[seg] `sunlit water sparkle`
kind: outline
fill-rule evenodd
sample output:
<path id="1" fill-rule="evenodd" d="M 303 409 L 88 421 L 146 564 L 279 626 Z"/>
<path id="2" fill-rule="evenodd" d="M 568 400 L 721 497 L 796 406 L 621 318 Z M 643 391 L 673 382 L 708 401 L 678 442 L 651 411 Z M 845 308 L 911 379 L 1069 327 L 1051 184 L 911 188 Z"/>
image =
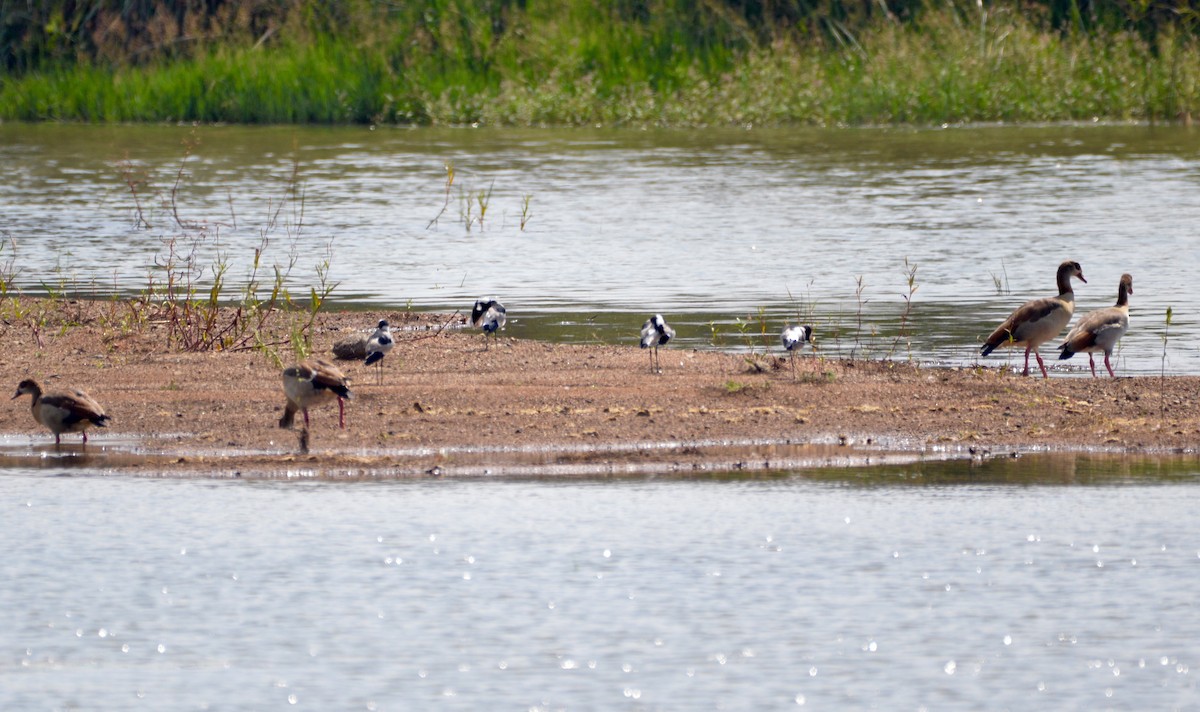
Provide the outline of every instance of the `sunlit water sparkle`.
<path id="1" fill-rule="evenodd" d="M 156 709 L 302 706 L 313 709 L 682 708 L 998 708 L 1187 707 L 1200 701 L 1190 670 L 1200 655 L 1192 585 L 1200 565 L 1200 528 L 1194 522 L 1200 491 L 1189 478 L 1083 486 L 1044 483 L 924 485 L 858 473 L 751 480 L 280 482 L 151 480 L 15 470 L 0 476 L 0 528 L 7 543 L 0 594 L 6 633 L 0 651 L 0 709 Z"/>

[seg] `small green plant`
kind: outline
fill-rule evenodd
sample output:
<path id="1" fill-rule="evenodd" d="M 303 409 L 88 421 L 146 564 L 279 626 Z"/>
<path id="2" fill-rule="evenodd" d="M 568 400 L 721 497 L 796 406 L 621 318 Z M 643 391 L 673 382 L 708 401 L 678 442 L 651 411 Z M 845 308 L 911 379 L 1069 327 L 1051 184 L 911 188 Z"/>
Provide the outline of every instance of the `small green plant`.
<path id="1" fill-rule="evenodd" d="M 856 278 L 855 298 L 856 300 L 856 321 L 855 342 L 854 346 L 851 350 L 850 359 L 853 360 L 861 346 L 861 339 L 863 331 L 863 319 L 864 307 L 869 303 L 869 299 L 865 300 L 863 296 L 865 289 L 864 277 L 859 274 Z"/>
<path id="2" fill-rule="evenodd" d="M 522 204 L 520 220 L 520 231 L 525 231 L 526 227 L 533 216 L 531 209 L 532 194 L 525 194 L 522 200 Z"/>
<path id="3" fill-rule="evenodd" d="M 15 267 L 16 251 L 16 244 L 10 233 L 6 233 L 0 241 L 0 300 L 5 299 L 9 296 L 10 290 L 15 290 L 15 282 L 18 272 Z"/>
<path id="4" fill-rule="evenodd" d="M 431 229 L 438 224 L 439 220 L 449 207 L 451 192 L 455 178 L 455 169 L 453 163 L 448 162 L 444 165 L 445 171 L 444 190 L 443 194 L 444 200 L 443 204 L 438 212 L 429 223 L 426 229 Z"/>
<path id="5" fill-rule="evenodd" d="M 804 384 L 828 384 L 836 382 L 837 378 L 837 374 L 834 370 L 826 368 L 820 371 L 806 371 L 799 374 L 798 381 Z"/>
<path id="6" fill-rule="evenodd" d="M 481 190 L 475 193 L 475 200 L 478 210 L 478 216 L 476 221 L 481 231 L 484 229 L 484 223 L 494 187 L 494 180 L 486 191 Z"/>
<path id="7" fill-rule="evenodd" d="M 1167 350 L 1169 335 L 1169 329 L 1171 325 L 1173 317 L 1173 308 L 1168 306 L 1165 313 L 1165 318 L 1164 329 L 1162 333 L 1162 352 L 1160 370 L 1160 419 L 1164 417 L 1165 413 L 1165 366 L 1167 359 Z"/>
<path id="8" fill-rule="evenodd" d="M 905 271 L 904 271 L 908 292 L 901 294 L 905 301 L 905 307 L 901 315 L 899 331 L 888 354 L 888 358 L 892 357 L 896 350 L 901 339 L 905 340 L 908 360 L 912 361 L 911 335 L 909 328 L 913 305 L 913 298 L 919 287 L 916 281 L 917 265 L 910 263 L 906 256 L 904 260 Z"/>
<path id="9" fill-rule="evenodd" d="M 268 350 L 296 339 L 306 341 L 317 314 L 337 285 L 329 279 L 332 243 L 327 244 L 325 257 L 316 265 L 316 284 L 308 289 L 308 298 L 294 299 L 289 289 L 291 276 L 299 260 L 299 241 L 304 225 L 304 192 L 301 186 L 298 159 L 294 158 L 291 172 L 284 186 L 282 199 L 268 201 L 266 215 L 248 272 L 232 295 L 229 283 L 232 264 L 227 253 L 220 248 L 221 223 L 183 219 L 179 203 L 180 189 L 187 176 L 184 166 L 199 142 L 193 138 L 185 143 L 185 153 L 168 196 L 161 198 L 174 219 L 174 229 L 160 237 L 162 246 L 140 297 L 134 300 L 126 324 L 141 327 L 151 318 L 167 323 L 167 344 L 184 351 L 233 350 Z M 266 260 L 280 230 L 284 231 L 291 246 L 285 261 L 267 265 Z M 216 249 L 211 258 L 203 256 L 209 249 Z M 286 326 L 273 323 L 282 320 Z"/>
<path id="10" fill-rule="evenodd" d="M 993 283 L 997 295 L 1007 295 L 1011 293 L 1006 267 L 1003 260 L 1001 260 L 1002 270 L 1002 277 L 994 273 L 990 273 Z"/>
<path id="11" fill-rule="evenodd" d="M 729 394 L 737 394 L 745 391 L 750 388 L 749 384 L 733 380 L 727 380 L 724 384 L 725 391 Z"/>

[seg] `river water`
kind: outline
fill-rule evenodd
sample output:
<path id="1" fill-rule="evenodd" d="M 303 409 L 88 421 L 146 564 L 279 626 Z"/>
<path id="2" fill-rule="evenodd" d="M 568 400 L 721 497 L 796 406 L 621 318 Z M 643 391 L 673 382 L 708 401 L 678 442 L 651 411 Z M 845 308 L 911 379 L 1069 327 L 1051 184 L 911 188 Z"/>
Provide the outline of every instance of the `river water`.
<path id="1" fill-rule="evenodd" d="M 510 709 L 1180 709 L 1200 703 L 1191 666 L 1200 666 L 1200 619 L 1195 614 L 1195 581 L 1200 568 L 1199 469 L 1193 461 L 1027 456 L 1025 464 L 1001 459 L 970 470 L 953 463 L 728 479 L 325 481 L 196 481 L 9 470 L 0 477 L 0 520 L 6 547 L 0 570 L 0 709 L 311 709 L 315 710 Z"/>
<path id="2" fill-rule="evenodd" d="M 256 249 L 263 247 L 262 267 L 292 265 L 288 282 L 302 298 L 319 279 L 315 269 L 328 259 L 335 303 L 385 309 L 467 309 L 479 295 L 498 294 L 509 308 L 512 335 L 568 341 L 629 342 L 648 313 L 663 312 L 676 326 L 683 346 L 762 350 L 788 320 L 813 322 L 826 355 L 906 358 L 961 365 L 975 363 L 979 343 L 1017 303 L 1055 292 L 1054 268 L 1068 256 L 1081 262 L 1089 283 L 1076 285 L 1080 312 L 1113 304 L 1120 273 L 1134 274 L 1133 323 L 1116 359 L 1121 374 L 1200 373 L 1200 287 L 1193 274 L 1200 255 L 1200 131 L 1187 127 L 1127 126 L 964 127 L 933 129 L 689 131 L 421 129 L 24 125 L 0 124 L 0 230 L 13 283 L 31 294 L 48 287 L 88 295 L 135 294 L 163 276 L 171 241 L 178 256 L 196 251 L 196 279 L 203 285 L 218 262 L 228 265 L 226 295 L 248 278 Z M 1087 368 L 1081 356 L 1066 365 Z"/>
<path id="3" fill-rule="evenodd" d="M 84 457 L 0 470 L 0 709 L 848 709 L 1182 709 L 1200 703 L 1190 665 L 1200 664 L 1200 626 L 1193 594 L 1200 558 L 1196 459 L 1033 455 L 1015 459 L 696 478 L 226 481 L 120 476 Z M 1186 128 L 1132 126 L 677 132 L 73 126 L 0 124 L 0 284 L 27 294 L 131 295 L 164 278 L 171 244 L 177 261 L 192 253 L 200 286 L 224 263 L 230 297 L 247 280 L 257 248 L 264 269 L 291 264 L 286 283 L 300 296 L 321 278 L 316 268 L 327 260 L 336 304 L 382 311 L 467 309 L 476 296 L 494 292 L 509 305 L 511 335 L 567 341 L 629 342 L 648 312 L 667 313 L 686 347 L 760 350 L 786 320 L 812 321 L 823 353 L 970 365 L 985 333 L 1021 300 L 1052 293 L 1054 266 L 1067 256 L 1081 261 L 1089 283 L 1076 288 L 1081 311 L 1111 304 L 1121 272 L 1134 274 L 1133 325 L 1115 361 L 1121 374 L 1200 373 L 1196 226 L 1200 224 L 1200 134 Z"/>

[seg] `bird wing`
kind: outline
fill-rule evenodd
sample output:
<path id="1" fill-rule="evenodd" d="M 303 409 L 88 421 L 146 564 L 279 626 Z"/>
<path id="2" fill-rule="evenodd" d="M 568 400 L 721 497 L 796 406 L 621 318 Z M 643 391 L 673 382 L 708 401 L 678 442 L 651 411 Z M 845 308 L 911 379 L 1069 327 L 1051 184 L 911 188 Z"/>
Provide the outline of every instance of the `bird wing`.
<path id="1" fill-rule="evenodd" d="M 101 406 L 85 392 L 74 388 L 71 392 L 63 392 L 43 394 L 38 403 L 43 407 L 48 407 L 57 409 L 62 412 L 62 422 L 67 425 L 86 420 L 90 421 L 97 425 L 103 426 L 108 417 Z"/>
<path id="2" fill-rule="evenodd" d="M 317 359 L 312 365 L 304 364 L 303 367 L 308 368 L 312 375 L 311 379 L 315 390 L 328 390 L 345 399 L 349 399 L 352 397 L 348 387 L 347 377 L 338 368 L 323 360 Z"/>
<path id="3" fill-rule="evenodd" d="M 655 343 L 657 337 L 657 330 L 655 327 L 653 319 L 648 319 L 644 324 L 641 331 L 641 348 L 647 348 Z"/>
<path id="4" fill-rule="evenodd" d="M 1128 316 L 1122 309 L 1110 307 L 1091 312 L 1081 319 L 1069 333 L 1060 348 L 1075 352 L 1085 351 L 1098 348 L 1105 349 L 1110 347 L 1124 334 L 1128 326 Z"/>
<path id="5" fill-rule="evenodd" d="M 368 354 L 368 359 L 373 352 L 386 352 L 390 350 L 394 343 L 389 333 L 381 330 L 376 332 L 368 339 L 366 347 Z"/>
<path id="6" fill-rule="evenodd" d="M 1019 307 L 988 337 L 985 344 L 994 348 L 1007 342 L 1010 337 L 1017 343 L 1023 342 L 1030 330 L 1035 328 L 1048 317 L 1064 308 L 1066 302 L 1056 297 L 1047 297 L 1029 301 Z"/>

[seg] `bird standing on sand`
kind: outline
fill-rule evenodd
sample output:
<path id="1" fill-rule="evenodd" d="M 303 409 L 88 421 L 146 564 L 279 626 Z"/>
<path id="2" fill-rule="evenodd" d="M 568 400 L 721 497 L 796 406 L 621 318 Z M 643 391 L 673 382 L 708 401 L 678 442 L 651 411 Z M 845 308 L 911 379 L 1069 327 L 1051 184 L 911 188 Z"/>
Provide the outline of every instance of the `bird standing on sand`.
<path id="1" fill-rule="evenodd" d="M 368 339 L 366 345 L 366 356 L 364 364 L 369 366 L 375 364 L 377 369 L 376 383 L 381 385 L 383 381 L 382 366 L 383 357 L 394 347 L 394 341 L 391 335 L 389 324 L 387 320 L 380 320 L 375 331 Z"/>
<path id="2" fill-rule="evenodd" d="M 352 398 L 345 375 L 333 365 L 321 359 L 313 359 L 284 369 L 282 373 L 282 381 L 287 403 L 279 423 L 279 428 L 290 428 L 293 424 L 295 415 L 298 410 L 302 412 L 306 431 L 309 424 L 308 408 L 336 398 L 339 408 L 339 427 L 344 429 L 344 401 Z"/>
<path id="3" fill-rule="evenodd" d="M 644 323 L 641 332 L 640 348 L 653 348 L 651 355 L 651 372 L 663 373 L 658 356 L 658 347 L 667 343 L 676 335 L 675 330 L 668 325 L 661 314 L 656 314 Z"/>
<path id="4" fill-rule="evenodd" d="M 1029 355 L 1033 351 L 1044 378 L 1048 378 L 1047 370 L 1037 348 L 1042 344 L 1056 337 L 1070 320 L 1074 307 L 1074 295 L 1071 283 L 1072 276 L 1086 283 L 1081 267 L 1078 262 L 1067 260 L 1058 267 L 1056 279 L 1059 292 L 1056 296 L 1030 300 L 1014 311 L 987 339 L 981 350 L 981 355 L 986 356 L 999 346 L 1025 346 L 1025 362 L 1023 375 L 1029 376 Z"/>
<path id="5" fill-rule="evenodd" d="M 1126 273 L 1120 277 L 1117 300 L 1115 306 L 1096 310 L 1082 317 L 1068 334 L 1064 342 L 1059 346 L 1061 350 L 1060 359 L 1069 359 L 1077 352 L 1087 352 L 1092 375 L 1096 377 L 1093 353 L 1104 352 L 1104 364 L 1112 378 L 1116 376 L 1110 363 L 1110 356 L 1117 342 L 1129 328 L 1129 309 L 1128 298 L 1133 291 L 1131 274 Z"/>
<path id="6" fill-rule="evenodd" d="M 795 352 L 801 350 L 805 342 L 811 342 L 812 334 L 812 327 L 807 325 L 792 325 L 784 328 L 781 334 L 781 342 L 785 349 L 790 352 Z M 792 365 L 792 369 L 793 381 L 795 378 L 795 360 L 796 354 L 792 353 L 789 359 Z"/>
<path id="7" fill-rule="evenodd" d="M 65 391 L 44 393 L 38 383 L 32 379 L 25 379 L 20 382 L 12 399 L 28 394 L 32 395 L 31 413 L 35 421 L 48 429 L 55 435 L 55 445 L 61 444 L 60 435 L 65 432 L 81 432 L 82 441 L 85 445 L 88 439 L 86 429 L 91 426 L 106 427 L 109 418 L 99 404 L 82 390 L 70 389 Z"/>
<path id="8" fill-rule="evenodd" d="M 471 320 L 472 326 L 483 329 L 485 341 L 485 351 L 488 346 L 487 335 L 495 336 L 497 331 L 504 328 L 506 321 L 506 308 L 494 297 L 485 297 L 476 301 L 472 309 Z"/>

